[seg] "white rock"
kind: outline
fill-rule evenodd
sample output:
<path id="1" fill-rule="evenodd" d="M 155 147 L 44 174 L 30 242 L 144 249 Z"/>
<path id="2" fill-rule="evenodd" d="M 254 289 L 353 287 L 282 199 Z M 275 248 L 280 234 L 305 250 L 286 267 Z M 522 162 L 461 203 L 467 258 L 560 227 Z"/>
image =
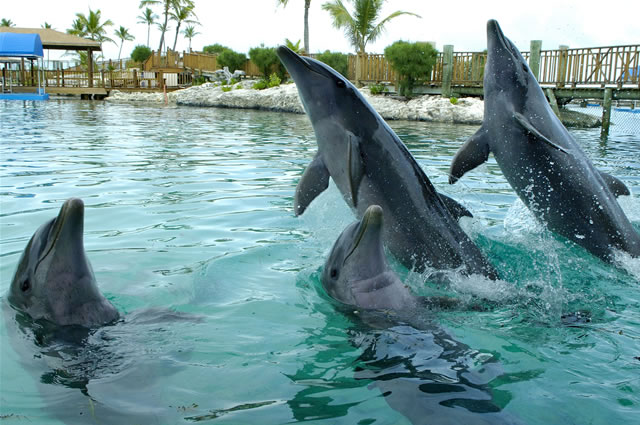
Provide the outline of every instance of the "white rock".
<path id="1" fill-rule="evenodd" d="M 222 87 L 211 82 L 167 93 L 168 102 L 180 105 L 256 109 L 300 113 L 304 112 L 295 84 L 284 84 L 277 87 L 260 90 L 251 89 L 255 81 L 245 80 L 234 85 L 231 90 L 224 91 Z M 380 95 L 373 96 L 365 87 L 361 92 L 367 101 L 387 120 L 413 120 L 456 123 L 481 124 L 483 116 L 483 101 L 475 98 L 460 98 L 455 106 L 449 99 L 431 95 L 420 96 L 409 101 L 403 101 Z M 106 100 L 113 101 L 157 103 L 164 103 L 164 93 L 129 92 L 125 93 L 113 90 Z"/>

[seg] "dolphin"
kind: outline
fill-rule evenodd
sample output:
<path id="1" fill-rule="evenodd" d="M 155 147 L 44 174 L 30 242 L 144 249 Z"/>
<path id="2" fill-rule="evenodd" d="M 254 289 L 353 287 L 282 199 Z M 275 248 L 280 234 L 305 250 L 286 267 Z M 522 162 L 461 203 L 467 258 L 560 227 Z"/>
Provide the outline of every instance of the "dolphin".
<path id="1" fill-rule="evenodd" d="M 64 202 L 57 217 L 40 226 L 29 241 L 21 257 L 8 293 L 7 299 L 13 308 L 28 315 L 34 320 L 43 319 L 58 326 L 75 325 L 91 328 L 107 324 L 116 321 L 119 317 L 118 311 L 99 291 L 93 271 L 85 252 L 83 242 L 84 214 L 84 204 L 81 199 L 71 198 Z"/>
<path id="2" fill-rule="evenodd" d="M 305 110 L 312 123 L 318 145 L 318 152 L 303 174 L 297 186 L 294 201 L 295 215 L 301 215 L 316 196 L 328 187 L 329 177 L 333 179 L 347 203 L 355 212 L 357 217 L 361 218 L 369 205 L 375 204 L 382 207 L 386 224 L 383 234 L 385 245 L 404 266 L 422 271 L 426 265 L 438 270 L 457 269 L 467 274 L 480 274 L 493 279 L 497 279 L 497 273 L 484 255 L 459 226 L 458 217 L 471 214 L 454 200 L 438 193 L 421 168 L 398 137 L 351 83 L 332 68 L 314 59 L 300 56 L 283 46 L 277 48 L 278 56 L 295 82 Z"/>
<path id="3" fill-rule="evenodd" d="M 451 164 L 449 182 L 453 184 L 468 171 L 485 162 L 491 151 L 508 181 L 520 198 L 541 222 L 554 232 L 576 243 L 606 262 L 613 262 L 615 250 L 622 250 L 636 257 L 640 256 L 640 235 L 636 232 L 616 200 L 616 196 L 629 194 L 629 190 L 620 180 L 596 169 L 551 109 L 542 90 L 523 57 L 511 41 L 505 37 L 497 21 L 489 19 L 487 27 L 488 56 L 484 76 L 484 119 L 481 127 L 457 152 Z"/>

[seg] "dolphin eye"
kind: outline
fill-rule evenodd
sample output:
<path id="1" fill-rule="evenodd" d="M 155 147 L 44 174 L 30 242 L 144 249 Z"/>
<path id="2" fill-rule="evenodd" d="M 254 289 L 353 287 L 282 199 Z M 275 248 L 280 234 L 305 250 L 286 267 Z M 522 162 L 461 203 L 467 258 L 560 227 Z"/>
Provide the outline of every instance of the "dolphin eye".
<path id="1" fill-rule="evenodd" d="M 338 272 L 337 269 L 332 269 L 330 272 L 330 276 L 333 280 L 334 279 L 338 276 Z"/>
<path id="2" fill-rule="evenodd" d="M 21 283 L 20 288 L 23 292 L 25 292 L 29 290 L 31 286 L 30 284 L 30 280 L 27 278 Z"/>
<path id="3" fill-rule="evenodd" d="M 347 86 L 346 85 L 344 81 L 342 80 L 336 80 L 336 84 L 339 88 L 343 88 Z"/>

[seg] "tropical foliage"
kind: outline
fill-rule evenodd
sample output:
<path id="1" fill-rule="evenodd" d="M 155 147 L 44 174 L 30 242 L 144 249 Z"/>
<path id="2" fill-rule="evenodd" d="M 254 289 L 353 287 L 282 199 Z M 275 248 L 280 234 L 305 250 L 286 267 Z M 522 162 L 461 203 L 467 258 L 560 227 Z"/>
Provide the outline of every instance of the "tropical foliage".
<path id="1" fill-rule="evenodd" d="M 165 44 L 165 35 L 169 28 L 168 20 L 171 19 L 177 21 L 176 36 L 174 43 L 174 50 L 176 44 L 180 26 L 189 16 L 195 16 L 193 10 L 195 7 L 193 0 L 140 0 L 139 8 L 158 5 L 162 7 L 162 21 L 156 24 L 161 32 L 161 34 L 158 51 L 162 51 L 163 47 Z M 183 19 L 179 18 L 185 13 L 185 8 L 190 10 L 187 17 Z"/>
<path id="2" fill-rule="evenodd" d="M 304 49 L 300 46 L 301 41 L 299 40 L 295 43 L 294 43 L 286 37 L 285 41 L 285 45 L 290 49 L 296 53 L 300 55 L 304 54 L 305 53 Z"/>
<path id="3" fill-rule="evenodd" d="M 274 66 L 278 75 L 283 79 L 285 72 L 283 67 L 276 53 L 276 49 L 264 47 L 264 45 L 260 45 L 259 47 L 255 47 L 249 50 L 249 57 L 259 69 L 266 81 L 270 74 L 274 72 Z"/>
<path id="4" fill-rule="evenodd" d="M 203 52 L 209 54 L 219 54 L 226 50 L 231 50 L 231 49 L 218 43 L 214 43 L 216 44 L 204 46 L 203 48 Z"/>
<path id="5" fill-rule="evenodd" d="M 195 7 L 192 2 L 186 2 L 174 1 L 171 7 L 170 16 L 171 20 L 175 21 L 176 25 L 176 29 L 174 41 L 172 49 L 175 51 L 177 43 L 178 36 L 180 32 L 180 28 L 182 23 L 195 24 L 199 24 L 196 16 L 194 10 Z"/>
<path id="6" fill-rule="evenodd" d="M 217 61 L 218 64 L 223 67 L 228 67 L 229 71 L 233 73 L 235 70 L 239 70 L 243 69 L 247 59 L 246 55 L 243 53 L 239 53 L 227 48 L 218 54 Z"/>
<path id="7" fill-rule="evenodd" d="M 325 52 L 318 55 L 314 58 L 328 65 L 341 74 L 346 78 L 348 71 L 348 56 L 345 54 L 337 52 L 331 52 L 327 49 Z"/>
<path id="8" fill-rule="evenodd" d="M 115 31 L 115 35 L 121 40 L 120 45 L 118 57 L 118 61 L 120 60 L 122 48 L 124 43 L 124 41 L 133 41 L 134 39 L 133 35 L 130 34 L 127 28 L 120 26 L 118 30 Z"/>
<path id="9" fill-rule="evenodd" d="M 382 19 L 380 19 L 382 8 L 385 0 L 349 0 L 353 5 L 354 10 L 351 13 L 342 0 L 333 0 L 322 5 L 322 9 L 328 11 L 332 17 L 335 28 L 344 30 L 346 36 L 350 43 L 355 49 L 357 53 L 366 53 L 366 45 L 370 42 L 375 42 L 384 31 L 384 26 L 391 20 L 402 15 L 420 16 L 411 12 L 401 11 L 397 11 Z"/>
<path id="10" fill-rule="evenodd" d="M 304 8 L 304 52 L 310 52 L 309 41 L 309 22 L 308 24 L 309 11 L 311 0 L 304 0 L 305 3 Z M 288 6 L 289 0 L 278 0 L 278 4 L 282 5 L 284 7 Z"/>
<path id="11" fill-rule="evenodd" d="M 183 35 L 189 40 L 188 50 L 191 51 L 191 43 L 193 38 L 200 33 L 196 31 L 195 27 L 193 25 L 189 25 L 182 31 Z"/>
<path id="12" fill-rule="evenodd" d="M 418 42 L 412 43 L 404 41 L 396 41 L 384 50 L 385 57 L 400 76 L 399 89 L 399 94 L 403 96 L 411 96 L 416 83 L 428 80 L 433 66 L 435 65 L 437 56 L 437 51 L 430 43 L 422 42 Z"/>
<path id="13" fill-rule="evenodd" d="M 158 15 L 155 14 L 151 9 L 147 7 L 138 17 L 138 23 L 145 24 L 148 26 L 147 41 L 147 47 L 149 47 L 150 33 L 150 29 L 153 24 L 155 24 L 155 20 L 158 19 Z"/>
<path id="14" fill-rule="evenodd" d="M 89 7 L 89 14 L 85 15 L 81 13 L 77 13 L 71 29 L 67 30 L 68 33 L 84 37 L 88 37 L 93 40 L 99 42 L 101 46 L 106 41 L 115 43 L 115 41 L 106 35 L 107 31 L 106 27 L 114 25 L 112 21 L 108 19 L 106 21 L 102 22 L 101 10 L 92 11 Z"/>
<path id="15" fill-rule="evenodd" d="M 15 27 L 15 25 L 12 21 L 11 19 L 2 18 L 1 20 L 0 18 L 0 27 Z"/>
<path id="16" fill-rule="evenodd" d="M 140 62 L 140 63 L 144 62 L 150 57 L 152 53 L 151 49 L 147 46 L 141 45 L 137 45 L 134 49 L 131 54 L 131 59 L 136 62 Z"/>

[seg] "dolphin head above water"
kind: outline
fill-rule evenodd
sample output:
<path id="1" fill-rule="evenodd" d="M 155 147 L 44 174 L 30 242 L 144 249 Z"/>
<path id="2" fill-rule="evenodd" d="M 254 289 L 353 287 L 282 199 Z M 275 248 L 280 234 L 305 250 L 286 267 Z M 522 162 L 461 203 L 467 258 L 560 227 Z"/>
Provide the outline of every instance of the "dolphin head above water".
<path id="1" fill-rule="evenodd" d="M 71 198 L 64 203 L 57 217 L 39 227 L 27 245 L 20 260 L 8 294 L 8 300 L 13 307 L 25 312 L 35 320 L 44 319 L 57 325 L 79 325 L 87 327 L 99 326 L 117 320 L 119 316 L 114 306 L 99 292 L 92 268 L 86 256 L 83 243 L 84 213 L 84 202 L 77 198 Z"/>
<path id="2" fill-rule="evenodd" d="M 322 275 L 322 283 L 325 290 L 331 297 L 343 303 L 363 308 L 373 308 L 377 309 L 386 308 L 399 310 L 414 304 L 414 299 L 407 288 L 389 267 L 385 255 L 382 236 L 383 222 L 383 209 L 377 205 L 372 205 L 367 208 L 362 219 L 348 226 L 341 234 L 335 243 L 327 260 Z"/>
<path id="3" fill-rule="evenodd" d="M 370 131 L 378 127 L 377 114 L 366 101 L 357 89 L 342 75 L 327 65 L 315 59 L 301 56 L 284 46 L 279 46 L 277 50 L 277 55 L 295 82 L 305 110 L 313 125 L 319 140 L 325 140 L 322 136 L 323 127 L 317 125 L 324 122 L 328 125 L 327 131 L 334 131 L 338 126 L 344 131 L 359 135 L 366 131 Z M 346 143 L 348 139 L 335 141 Z M 328 140 L 336 139 L 329 135 Z"/>

